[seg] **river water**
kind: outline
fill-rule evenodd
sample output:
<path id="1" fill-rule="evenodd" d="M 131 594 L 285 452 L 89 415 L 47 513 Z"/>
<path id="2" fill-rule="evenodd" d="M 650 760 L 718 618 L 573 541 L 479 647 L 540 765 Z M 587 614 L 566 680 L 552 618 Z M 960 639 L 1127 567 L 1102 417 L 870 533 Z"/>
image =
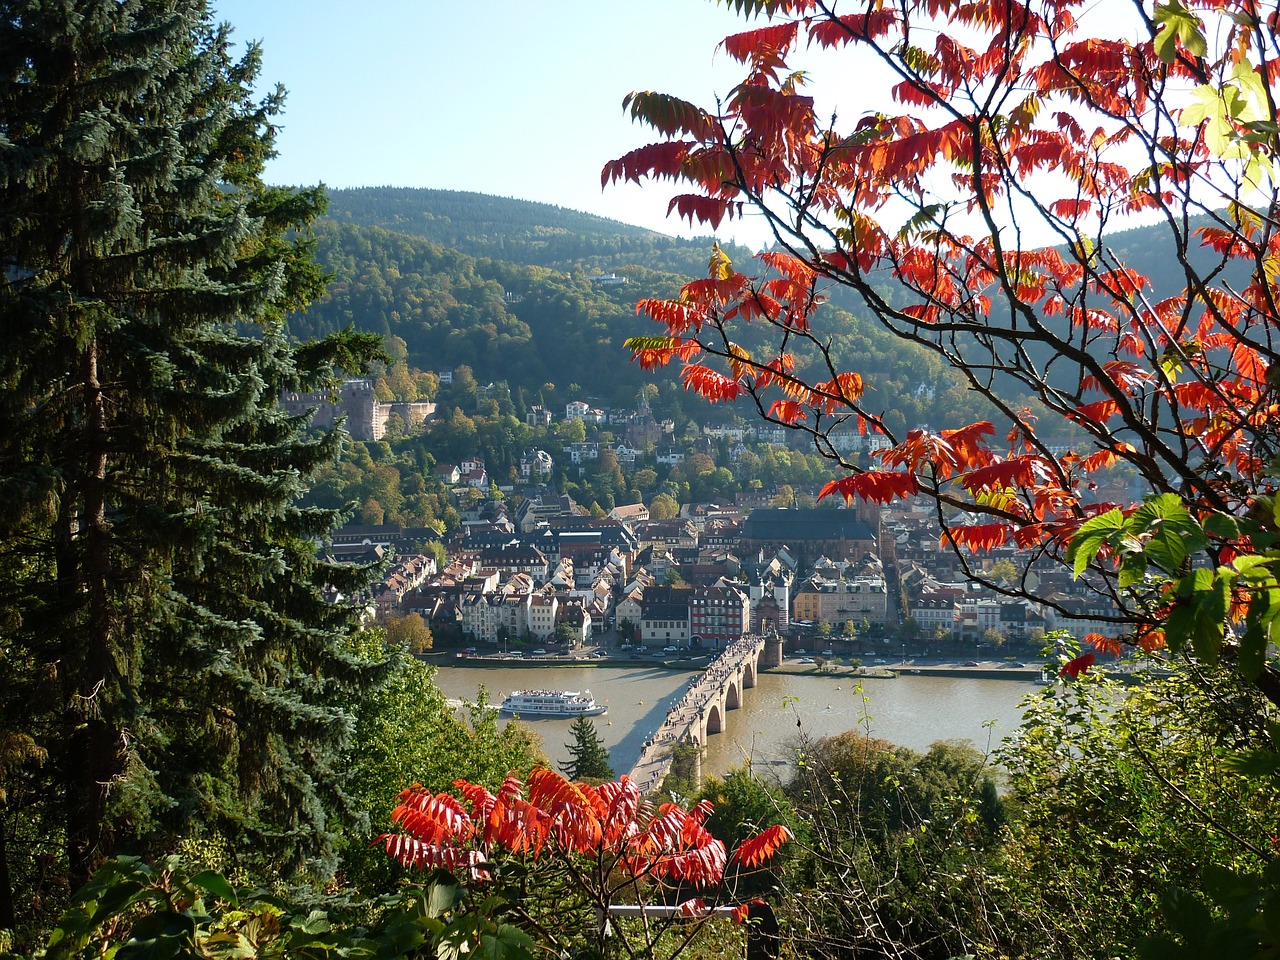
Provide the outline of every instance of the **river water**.
<path id="1" fill-rule="evenodd" d="M 967 740 L 980 750 L 992 749 L 1016 728 L 1020 720 L 1019 700 L 1039 688 L 1035 682 L 907 675 L 888 678 L 823 677 L 814 675 L 764 672 L 753 689 L 745 691 L 742 708 L 728 712 L 724 732 L 709 737 L 703 767 L 704 773 L 722 774 L 750 759 L 757 768 L 789 761 L 799 734 L 813 739 L 860 728 L 872 735 L 922 752 L 937 740 Z M 639 757 L 644 740 L 657 729 L 670 706 L 679 699 L 692 674 L 659 666 L 469 667 L 443 664 L 437 673 L 437 686 L 450 698 L 474 700 L 483 686 L 494 706 L 512 689 L 590 689 L 598 701 L 608 701 L 608 714 L 593 719 L 617 773 L 627 772 Z M 566 760 L 571 719 L 526 719 L 530 727 L 541 737 L 543 750 L 554 764 Z"/>

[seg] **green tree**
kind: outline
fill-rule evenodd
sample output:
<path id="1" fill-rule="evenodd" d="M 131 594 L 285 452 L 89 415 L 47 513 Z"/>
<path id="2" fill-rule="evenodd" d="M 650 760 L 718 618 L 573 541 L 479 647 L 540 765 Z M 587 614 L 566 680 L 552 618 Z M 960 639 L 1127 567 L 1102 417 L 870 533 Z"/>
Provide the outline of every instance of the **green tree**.
<path id="1" fill-rule="evenodd" d="M 678 516 L 680 505 L 674 498 L 665 493 L 660 493 L 654 497 L 649 506 L 650 517 L 655 520 L 663 520 L 672 519 Z"/>
<path id="2" fill-rule="evenodd" d="M 431 649 L 433 642 L 432 631 L 419 613 L 411 613 L 404 616 L 388 618 L 385 626 L 387 641 L 415 654 L 421 654 Z"/>
<path id="3" fill-rule="evenodd" d="M 527 724 L 515 722 L 499 725 L 497 712 L 488 703 L 483 691 L 477 702 L 456 710 L 434 683 L 437 669 L 413 657 L 396 655 L 386 684 L 360 704 L 347 761 L 350 768 L 349 790 L 357 807 L 368 812 L 373 832 L 387 828 L 398 790 L 417 782 L 434 791 L 447 790 L 460 776 L 496 790 L 510 770 L 525 771 L 545 760 L 538 739 Z M 373 897 L 390 889 L 394 877 L 384 856 L 368 847 L 368 832 L 353 832 L 346 836 L 342 851 L 344 876 L 357 887 L 354 892 Z M 381 639 L 381 631 L 370 631 L 360 641 L 371 654 Z"/>
<path id="4" fill-rule="evenodd" d="M 1008 922 L 995 907 L 1000 883 L 991 879 L 998 860 L 1000 809 L 989 810 L 991 779 L 984 756 L 966 745 L 935 743 L 924 755 L 854 732 L 802 745 L 803 761 L 786 788 L 801 825 L 791 867 L 783 881 L 791 929 L 813 957 L 851 956 L 863 952 L 917 958 L 943 958 L 984 952 L 981 947 L 1003 943 Z"/>
<path id="5" fill-rule="evenodd" d="M 656 472 L 650 468 L 644 468 L 635 472 L 632 478 L 632 485 L 643 494 L 648 495 L 656 487 L 658 480 Z"/>
<path id="6" fill-rule="evenodd" d="M 1011 839 L 1001 873 L 1012 900 L 1004 912 L 1016 920 L 1023 943 L 1052 942 L 1059 956 L 1137 955 L 1139 946 L 1162 929 L 1161 906 L 1175 889 L 1199 892 L 1223 881 L 1223 869 L 1246 873 L 1274 864 L 1273 838 L 1280 833 L 1273 775 L 1261 777 L 1240 761 L 1240 753 L 1268 740 L 1259 693 L 1221 667 L 1204 676 L 1180 673 L 1126 687 L 1095 675 L 1053 686 L 1029 700 L 1022 727 L 1001 750 L 1000 759 L 1009 771 L 1010 802 L 1019 815 L 1011 821 Z M 1092 904 L 1090 922 L 1080 924 L 1068 910 L 1083 895 Z"/>
<path id="7" fill-rule="evenodd" d="M 560 764 L 560 770 L 570 779 L 576 781 L 604 781 L 612 779 L 615 775 L 610 764 L 608 752 L 596 729 L 594 722 L 586 716 L 578 716 L 572 723 L 570 730 L 574 740 L 566 746 L 570 756 L 570 760 Z"/>
<path id="8" fill-rule="evenodd" d="M 992 563 L 988 570 L 988 576 L 994 581 L 1009 584 L 1015 583 L 1018 576 L 1018 567 L 1011 561 L 1003 558 Z"/>
<path id="9" fill-rule="evenodd" d="M 5 282 L 0 289 L 6 336 L 0 348 L 0 661 L 4 666 L 0 742 L 22 742 L 45 758 L 6 772 L 0 836 L 22 840 L 24 856 L 0 848 L 0 927 L 34 897 L 36 863 L 48 889 L 83 884 L 102 858 L 119 849 L 158 850 L 201 830 L 221 833 L 250 854 L 290 870 L 311 859 L 321 871 L 331 865 L 333 832 L 348 813 L 338 760 L 349 736 L 351 711 L 378 675 L 372 663 L 347 648 L 355 611 L 324 600 L 327 589 L 354 596 L 368 583 L 366 573 L 320 562 L 311 544 L 337 523 L 333 511 L 297 509 L 305 483 L 338 454 L 337 435 L 304 436 L 305 424 L 276 408 L 278 394 L 332 384 L 332 363 L 360 370 L 376 353 L 369 338 L 344 337 L 291 349 L 279 319 L 318 293 L 321 280 L 308 255 L 304 229 L 323 204 L 319 192 L 269 189 L 259 180 L 282 95 L 253 98 L 260 51 L 232 59 L 226 29 L 214 29 L 204 0 L 160 4 L 90 0 L 73 5 L 15 1 L 0 15 L 0 210 Z"/>

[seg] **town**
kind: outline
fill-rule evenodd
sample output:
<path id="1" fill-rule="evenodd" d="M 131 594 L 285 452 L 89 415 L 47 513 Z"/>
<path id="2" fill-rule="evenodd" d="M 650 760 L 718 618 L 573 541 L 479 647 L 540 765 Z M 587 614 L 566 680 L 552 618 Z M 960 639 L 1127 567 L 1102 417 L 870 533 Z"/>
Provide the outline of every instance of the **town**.
<path id="1" fill-rule="evenodd" d="M 459 514 L 458 528 L 451 532 L 391 523 L 345 525 L 323 545 L 333 558 L 369 564 L 395 557 L 369 599 L 380 621 L 417 616 L 428 626 L 435 648 L 521 659 L 536 650 L 545 655 L 573 653 L 601 643 L 640 655 L 717 651 L 746 633 L 778 633 L 789 651 L 819 652 L 831 657 L 880 657 L 885 648 L 966 659 L 999 649 L 1034 654 L 1051 631 L 1107 635 L 1112 608 L 1059 563 L 1037 570 L 1037 599 L 1013 596 L 1021 555 L 1012 542 L 966 560 L 942 538 L 933 504 L 816 503 L 817 490 L 751 490 L 705 502 L 679 504 L 675 516 L 655 517 L 644 503 L 623 503 L 598 516 L 549 484 L 558 460 L 580 477 L 608 450 L 625 471 L 649 461 L 659 468 L 677 465 L 693 452 L 726 442 L 731 465 L 753 442 L 785 448 L 785 428 L 703 427 L 703 436 L 684 446 L 672 442 L 673 423 L 656 421 L 643 398 L 637 409 L 607 411 L 577 400 L 565 404 L 563 422 L 581 421 L 587 429 L 618 427 L 623 440 L 574 440 L 551 453 L 541 447 L 523 451 L 508 483 L 494 482 L 481 455 L 433 469 Z M 315 409 L 317 422 L 328 425 L 345 415 L 356 440 L 381 440 L 388 415 L 404 404 L 377 403 L 370 381 L 348 381 L 336 403 L 319 396 L 288 395 L 283 402 L 294 413 Z M 413 426 L 431 432 L 435 404 L 414 404 Z M 537 405 L 527 412 L 529 423 L 552 424 L 551 412 Z M 980 563 L 984 578 L 974 578 L 964 563 Z M 436 375 L 446 389 L 453 379 L 447 372 Z"/>

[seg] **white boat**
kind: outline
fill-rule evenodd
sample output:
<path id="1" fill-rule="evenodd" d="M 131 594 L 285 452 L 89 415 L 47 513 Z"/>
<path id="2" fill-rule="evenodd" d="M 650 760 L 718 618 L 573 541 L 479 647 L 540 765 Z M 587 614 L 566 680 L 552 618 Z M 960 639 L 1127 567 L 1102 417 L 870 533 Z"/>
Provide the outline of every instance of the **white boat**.
<path id="1" fill-rule="evenodd" d="M 589 690 L 579 691 L 518 690 L 505 697 L 500 706 L 500 712 L 519 716 L 560 717 L 593 716 L 604 715 L 607 711 L 607 704 L 598 703 Z"/>

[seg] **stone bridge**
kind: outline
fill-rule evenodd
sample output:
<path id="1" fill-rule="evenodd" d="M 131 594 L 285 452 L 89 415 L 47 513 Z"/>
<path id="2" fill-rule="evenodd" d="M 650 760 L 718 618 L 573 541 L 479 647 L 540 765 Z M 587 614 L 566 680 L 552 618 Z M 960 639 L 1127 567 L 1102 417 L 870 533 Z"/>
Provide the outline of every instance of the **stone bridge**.
<path id="1" fill-rule="evenodd" d="M 732 643 L 693 680 L 683 697 L 671 707 L 662 724 L 645 746 L 630 775 L 644 793 L 657 789 L 671 768 L 673 750 L 680 742 L 699 748 L 706 743 L 708 737 L 725 729 L 728 712 L 741 706 L 745 691 L 754 687 L 759 669 L 782 664 L 782 640 L 775 633 L 767 636 L 747 634 Z M 701 776 L 700 749 L 694 752 L 694 781 L 699 781 Z"/>

